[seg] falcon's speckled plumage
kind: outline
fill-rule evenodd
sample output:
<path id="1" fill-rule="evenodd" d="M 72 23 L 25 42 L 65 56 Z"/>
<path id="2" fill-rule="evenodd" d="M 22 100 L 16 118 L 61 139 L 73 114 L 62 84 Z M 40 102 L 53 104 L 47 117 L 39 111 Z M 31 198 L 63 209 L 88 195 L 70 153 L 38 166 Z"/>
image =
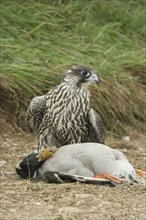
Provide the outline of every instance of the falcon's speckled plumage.
<path id="1" fill-rule="evenodd" d="M 90 93 L 88 89 L 89 84 L 93 82 L 99 83 L 99 79 L 91 68 L 80 65 L 81 66 L 75 66 L 65 72 L 62 79 L 61 83 L 57 86 L 44 95 L 33 98 L 28 108 L 26 117 L 26 121 L 27 125 L 32 132 L 36 132 L 39 137 L 39 149 L 43 147 L 56 145 L 58 147 L 69 144 L 89 142 L 93 142 L 104 143 L 104 129 L 103 125 L 102 120 L 98 113 L 93 110 L 90 105 Z"/>

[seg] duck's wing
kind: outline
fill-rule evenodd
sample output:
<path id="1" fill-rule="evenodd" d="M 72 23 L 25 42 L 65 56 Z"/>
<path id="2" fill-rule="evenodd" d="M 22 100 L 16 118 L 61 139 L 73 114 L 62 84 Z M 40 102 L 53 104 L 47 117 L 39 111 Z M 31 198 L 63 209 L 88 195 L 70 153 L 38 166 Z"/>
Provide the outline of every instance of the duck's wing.
<path id="1" fill-rule="evenodd" d="M 91 109 L 88 114 L 89 126 L 89 142 L 95 142 L 104 144 L 104 140 L 105 134 L 104 125 L 102 119 L 98 113 L 92 108 Z"/>
<path id="2" fill-rule="evenodd" d="M 43 180 L 50 183 L 52 182 L 55 183 L 62 183 L 69 182 L 67 183 L 77 182 L 86 183 L 90 184 L 89 183 L 95 184 L 104 183 L 102 184 L 107 183 L 111 183 L 112 185 L 116 185 L 116 182 L 115 182 L 111 180 L 100 177 L 99 178 L 97 177 L 87 177 L 78 175 L 74 175 L 67 173 L 55 171 L 51 172 L 52 171 L 46 171 L 43 175 Z"/>

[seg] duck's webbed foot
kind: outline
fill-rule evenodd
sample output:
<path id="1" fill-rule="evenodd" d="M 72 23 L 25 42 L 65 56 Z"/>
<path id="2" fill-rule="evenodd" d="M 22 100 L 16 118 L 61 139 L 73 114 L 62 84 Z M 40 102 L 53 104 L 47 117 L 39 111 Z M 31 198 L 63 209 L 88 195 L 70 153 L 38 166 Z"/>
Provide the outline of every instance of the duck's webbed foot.
<path id="1" fill-rule="evenodd" d="M 52 147 L 47 147 L 40 150 L 37 156 L 39 162 L 40 161 L 44 161 L 53 156 L 53 154 L 57 151 L 57 147 L 55 146 L 50 146 Z"/>

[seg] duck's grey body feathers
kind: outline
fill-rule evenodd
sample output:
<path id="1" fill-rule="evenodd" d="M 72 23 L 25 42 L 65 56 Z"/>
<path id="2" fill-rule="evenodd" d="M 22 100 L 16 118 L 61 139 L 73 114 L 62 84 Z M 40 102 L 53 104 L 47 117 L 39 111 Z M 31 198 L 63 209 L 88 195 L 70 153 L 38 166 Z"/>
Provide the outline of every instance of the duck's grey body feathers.
<path id="1" fill-rule="evenodd" d="M 39 170 L 39 175 L 43 177 L 43 175 L 47 172 L 51 171 L 52 172 L 62 172 L 71 175 L 78 175 L 88 177 L 93 177 L 96 175 L 106 173 L 123 179 L 127 182 L 132 184 L 138 182 L 136 183 L 140 183 L 140 181 L 136 174 L 134 169 L 133 167 L 129 162 L 124 154 L 118 150 L 109 148 L 108 146 L 96 143 L 83 143 L 81 144 L 76 144 L 64 146 L 60 148 L 55 152 L 54 156 L 49 159 L 45 161 L 41 168 Z"/>

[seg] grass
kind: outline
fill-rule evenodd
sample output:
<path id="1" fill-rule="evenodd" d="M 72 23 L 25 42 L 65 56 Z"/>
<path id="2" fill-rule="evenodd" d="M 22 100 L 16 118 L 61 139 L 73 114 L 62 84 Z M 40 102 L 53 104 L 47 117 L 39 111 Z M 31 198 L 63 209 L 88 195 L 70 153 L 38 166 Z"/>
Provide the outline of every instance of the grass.
<path id="1" fill-rule="evenodd" d="M 92 88 L 92 105 L 101 115 L 108 131 L 118 134 L 123 134 L 127 133 L 129 127 L 139 129 L 144 131 L 144 124 L 146 121 L 146 116 L 144 115 L 146 103 L 145 98 L 146 85 L 145 58 L 145 1 L 128 0 L 107 0 L 101 1 L 93 0 L 89 1 L 67 0 L 50 0 L 39 1 L 35 0 L 27 1 L 6 0 L 1 2 L 1 69 L 0 73 L 1 79 L 1 92 L 3 92 L 19 106 L 27 107 L 28 103 L 32 97 L 46 92 L 53 86 L 59 83 L 63 71 L 74 64 L 84 64 L 89 65 L 96 69 L 97 74 L 101 76 L 102 84 L 97 88 Z"/>

